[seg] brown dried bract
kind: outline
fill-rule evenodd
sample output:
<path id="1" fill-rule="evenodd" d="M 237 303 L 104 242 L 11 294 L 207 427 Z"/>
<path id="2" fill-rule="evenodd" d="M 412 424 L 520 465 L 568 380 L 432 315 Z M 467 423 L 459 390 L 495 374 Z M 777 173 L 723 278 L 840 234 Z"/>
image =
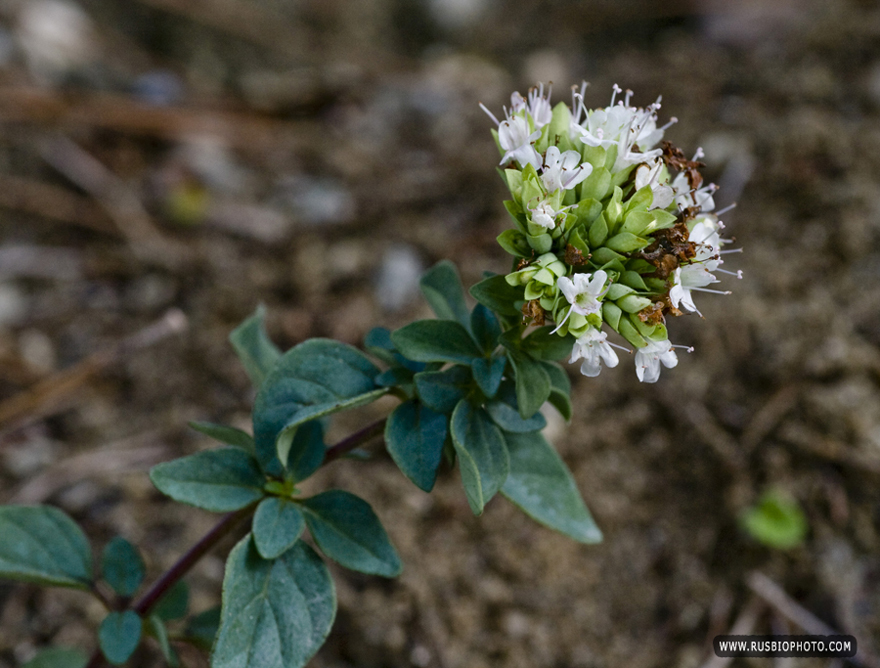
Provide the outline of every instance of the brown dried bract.
<path id="1" fill-rule="evenodd" d="M 516 267 L 516 271 L 519 271 L 531 265 L 531 259 L 521 258 L 517 263 Z"/>
<path id="2" fill-rule="evenodd" d="M 541 326 L 545 325 L 546 311 L 540 304 L 538 299 L 526 302 L 522 307 L 523 319 L 523 323 L 529 323 L 530 321 L 536 326 Z"/>
<path id="3" fill-rule="evenodd" d="M 696 244 L 689 241 L 689 233 L 686 223 L 678 222 L 673 227 L 653 232 L 654 241 L 640 253 L 632 255 L 647 261 L 656 267 L 655 277 L 665 279 L 678 268 L 679 264 L 690 260 L 696 256 Z"/>
<path id="4" fill-rule="evenodd" d="M 687 159 L 682 150 L 676 147 L 670 141 L 664 140 L 661 143 L 663 153 L 662 158 L 667 166 L 675 168 L 678 172 L 685 172 L 689 184 L 692 190 L 699 188 L 703 181 L 703 178 L 699 171 L 700 167 L 705 167 L 705 163 L 699 161 Z"/>
<path id="5" fill-rule="evenodd" d="M 663 319 L 665 306 L 664 302 L 655 302 L 638 313 L 638 317 L 643 322 L 653 325 L 659 324 Z"/>
<path id="6" fill-rule="evenodd" d="M 581 251 L 570 244 L 565 247 L 564 258 L 564 262 L 571 266 L 579 266 L 587 263 L 590 255 L 585 256 Z"/>

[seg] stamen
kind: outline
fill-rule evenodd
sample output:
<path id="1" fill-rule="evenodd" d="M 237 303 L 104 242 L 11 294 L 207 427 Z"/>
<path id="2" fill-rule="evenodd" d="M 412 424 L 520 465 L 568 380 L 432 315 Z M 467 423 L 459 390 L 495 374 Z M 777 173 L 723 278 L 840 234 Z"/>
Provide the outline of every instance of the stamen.
<path id="1" fill-rule="evenodd" d="M 663 131 L 664 131 L 668 128 L 677 123 L 678 121 L 677 117 L 671 117 L 669 121 L 658 130 Z"/>
<path id="2" fill-rule="evenodd" d="M 633 350 L 624 346 L 622 346 L 606 340 L 605 343 L 606 343 L 610 346 L 627 352 L 627 353 L 632 354 Z"/>
<path id="3" fill-rule="evenodd" d="M 613 107 L 615 103 L 616 95 L 621 92 L 623 92 L 621 88 L 619 87 L 617 83 L 616 83 L 614 84 L 613 85 L 613 91 L 610 104 L 611 105 L 608 106 Z"/>
<path id="4" fill-rule="evenodd" d="M 696 161 L 705 156 L 704 152 L 702 147 L 698 147 L 692 159 L 692 161 Z"/>
<path id="5" fill-rule="evenodd" d="M 735 272 L 719 268 L 716 268 L 714 271 L 725 274 L 735 276 L 739 279 L 743 279 L 743 271 L 739 270 Z"/>
<path id="6" fill-rule="evenodd" d="M 624 106 L 629 107 L 630 105 L 630 100 L 633 94 L 633 91 L 627 88 L 625 96 Z"/>
<path id="7" fill-rule="evenodd" d="M 719 216 L 737 207 L 737 203 L 735 202 L 720 210 L 715 212 L 716 213 L 714 214 Z M 721 221 L 719 221 L 719 225 L 721 225 Z"/>
<path id="8" fill-rule="evenodd" d="M 707 288 L 699 287 L 693 287 L 689 290 L 718 294 L 723 295 L 729 295 L 733 293 L 730 291 L 721 291 Z"/>
<path id="9" fill-rule="evenodd" d="M 479 105 L 482 110 L 495 122 L 496 126 L 500 126 L 500 122 L 498 120 L 490 110 L 480 101 Z"/>
<path id="10" fill-rule="evenodd" d="M 673 348 L 680 348 L 686 350 L 686 352 L 691 353 L 695 351 L 695 348 L 692 346 L 688 346 L 680 344 L 671 344 L 672 349 Z"/>
<path id="11" fill-rule="evenodd" d="M 719 250 L 718 253 L 721 254 L 742 253 L 744 249 L 740 248 L 736 248 L 738 249 L 731 249 Z"/>

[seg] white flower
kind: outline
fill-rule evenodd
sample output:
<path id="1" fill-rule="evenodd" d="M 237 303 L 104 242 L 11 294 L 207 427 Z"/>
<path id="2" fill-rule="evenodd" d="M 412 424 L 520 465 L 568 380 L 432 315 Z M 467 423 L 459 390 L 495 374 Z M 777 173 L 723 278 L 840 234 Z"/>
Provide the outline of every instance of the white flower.
<path id="1" fill-rule="evenodd" d="M 609 368 L 616 367 L 619 361 L 618 357 L 606 340 L 607 334 L 591 327 L 578 339 L 573 347 L 570 363 L 574 363 L 579 359 L 583 359 L 580 370 L 583 375 L 590 377 L 598 376 L 601 370 L 600 359 Z"/>
<path id="2" fill-rule="evenodd" d="M 562 213 L 571 208 L 569 205 L 556 210 L 550 200 L 543 200 L 533 209 L 528 210 L 532 213 L 531 222 L 552 231 L 556 227 L 557 217 Z"/>
<path id="3" fill-rule="evenodd" d="M 573 280 L 566 277 L 560 277 L 557 281 L 557 286 L 571 305 L 570 311 L 584 316 L 601 312 L 601 304 L 600 299 L 607 290 L 605 286 L 609 275 L 603 270 L 599 270 L 592 274 L 580 273 L 573 275 Z"/>
<path id="4" fill-rule="evenodd" d="M 570 190 L 579 184 L 591 174 L 593 167 L 590 163 L 581 163 L 581 157 L 579 152 L 572 150 L 561 153 L 557 146 L 551 146 L 546 150 L 541 178 L 548 192 L 552 193 L 559 189 Z"/>
<path id="5" fill-rule="evenodd" d="M 637 376 L 640 382 L 653 383 L 659 379 L 661 362 L 666 368 L 674 368 L 678 362 L 677 356 L 670 341 L 667 339 L 662 341 L 648 340 L 648 345 L 637 350 L 635 356 L 635 363 Z"/>
<path id="6" fill-rule="evenodd" d="M 670 184 L 675 193 L 675 202 L 677 207 L 681 210 L 690 207 L 699 207 L 700 211 L 705 213 L 711 211 L 716 207 L 712 195 L 717 189 L 716 184 L 709 184 L 696 190 L 692 189 L 688 180 L 686 172 L 680 172 Z M 698 151 L 697 156 L 701 155 Z"/>
<path id="7" fill-rule="evenodd" d="M 552 120 L 552 108 L 550 104 L 550 97 L 552 93 L 552 85 L 548 90 L 546 97 L 544 95 L 543 83 L 537 88 L 532 87 L 529 91 L 527 100 L 523 98 L 519 92 L 514 92 L 511 96 L 511 112 L 516 113 L 525 110 L 531 115 L 535 128 L 539 130 Z"/>
<path id="8" fill-rule="evenodd" d="M 690 311 L 700 313 L 694 304 L 691 292 L 694 290 L 698 291 L 705 286 L 719 281 L 710 272 L 704 263 L 699 262 L 677 267 L 673 275 L 673 285 L 669 292 L 669 298 L 675 308 L 680 308 L 680 304 Z"/>
<path id="9" fill-rule="evenodd" d="M 647 210 L 658 209 L 656 208 L 665 209 L 672 203 L 675 193 L 669 185 L 663 185 L 658 182 L 658 178 L 663 168 L 663 162 L 659 158 L 650 163 L 643 163 L 636 168 L 635 177 L 635 189 L 639 190 L 647 185 L 651 186 L 653 197 L 652 203 Z"/>
<path id="10" fill-rule="evenodd" d="M 524 117 L 518 116 L 513 116 L 500 123 L 498 127 L 499 144 L 506 151 L 499 164 L 503 164 L 512 159 L 516 160 L 522 167 L 530 163 L 536 170 L 541 168 L 541 158 L 532 143 L 540 137 L 540 130 L 530 133 L 528 121 Z"/>

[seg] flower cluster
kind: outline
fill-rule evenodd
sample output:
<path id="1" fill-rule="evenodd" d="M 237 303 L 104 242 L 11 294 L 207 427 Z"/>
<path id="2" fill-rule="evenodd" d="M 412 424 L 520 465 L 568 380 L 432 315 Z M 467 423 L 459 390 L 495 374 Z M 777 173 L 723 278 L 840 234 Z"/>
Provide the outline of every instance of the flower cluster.
<path id="1" fill-rule="evenodd" d="M 700 149 L 691 160 L 662 136 L 675 119 L 659 128 L 657 121 L 660 99 L 643 109 L 630 105 L 631 91 L 625 93 L 615 84 L 610 106 L 589 111 L 584 105 L 585 84 L 572 90 L 572 107 L 562 102 L 551 108 L 549 89 L 545 97 L 543 86 L 531 90 L 526 98 L 515 92 L 501 122 L 484 105 L 480 105 L 498 127 L 493 132 L 502 156 L 503 175 L 513 198 L 504 203 L 516 226 L 499 235 L 499 244 L 515 258 L 514 269 L 506 278 L 508 284 L 523 289 L 522 312 L 527 321 L 540 326 L 552 319 L 557 335 L 575 337 L 571 362 L 582 360 L 582 374 L 598 376 L 602 364 L 615 367 L 619 359 L 602 328 L 605 324 L 636 348 L 635 363 L 639 381 L 656 383 L 662 366 L 675 367 L 678 358 L 666 332 L 666 316 L 699 312 L 694 301 L 694 292 L 722 292 L 706 287 L 719 281 L 715 274 L 732 273 L 721 269 L 724 240 L 713 197 L 717 186 L 703 183 Z"/>

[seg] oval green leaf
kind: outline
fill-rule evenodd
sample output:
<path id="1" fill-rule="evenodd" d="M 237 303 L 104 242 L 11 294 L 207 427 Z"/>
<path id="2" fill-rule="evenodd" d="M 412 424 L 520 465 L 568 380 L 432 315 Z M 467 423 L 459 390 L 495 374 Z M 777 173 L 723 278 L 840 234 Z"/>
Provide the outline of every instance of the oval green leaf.
<path id="1" fill-rule="evenodd" d="M 84 534 L 77 524 L 61 510 L 50 506 L 25 506 L 7 505 L 0 508 L 0 577 L 46 585 L 52 585 L 88 589 L 92 578 L 92 560 L 90 547 Z"/>
<path id="2" fill-rule="evenodd" d="M 221 622 L 211 662 L 212 668 L 302 668 L 320 648 L 329 632 L 336 614 L 336 602 L 334 586 L 326 566 L 310 547 L 301 541 L 277 559 L 269 561 L 261 558 L 248 534 L 232 551 L 228 557 L 223 585 Z"/>
<path id="3" fill-rule="evenodd" d="M 399 350 L 408 358 L 422 362 L 447 362 L 469 364 L 472 359 L 483 355 L 464 326 L 457 322 L 446 320 L 421 320 L 412 323 L 392 333 L 392 339 Z"/>
<path id="4" fill-rule="evenodd" d="M 140 617 L 133 611 L 128 610 L 121 612 L 111 612 L 102 622 L 98 631 L 99 645 L 106 659 L 113 665 L 120 665 L 129 659 L 139 644 L 142 632 L 142 625 Z"/>
<path id="5" fill-rule="evenodd" d="M 88 657 L 81 651 L 75 648 L 57 647 L 50 647 L 39 650 L 35 656 L 20 668 L 84 668 L 88 661 Z"/>
<path id="6" fill-rule="evenodd" d="M 481 515 L 486 504 L 494 496 L 504 483 L 509 471 L 509 460 L 507 450 L 501 433 L 484 411 L 471 405 L 467 400 L 462 400 L 455 409 L 452 416 L 451 429 L 453 444 L 457 454 L 463 484 L 469 505 L 475 515 Z"/>
<path id="7" fill-rule="evenodd" d="M 366 573 L 389 577 L 396 577 L 402 569 L 401 561 L 379 520 L 368 503 L 351 493 L 341 490 L 331 490 L 302 501 L 302 505 L 309 530 L 313 538 L 324 554 L 346 568 Z"/>
<path id="8" fill-rule="evenodd" d="M 252 316 L 246 320 L 230 333 L 229 339 L 252 381 L 254 387 L 259 388 L 281 356 L 281 351 L 269 338 L 266 332 L 264 323 L 266 310 L 264 306 L 260 305 Z"/>
<path id="9" fill-rule="evenodd" d="M 287 461 L 294 441 L 295 432 L 300 425 L 310 420 L 368 403 L 384 395 L 388 389 L 376 388 L 373 379 L 381 372 L 364 354 L 352 347 L 342 343 L 325 339 L 310 339 L 298 345 L 283 355 L 263 384 L 256 398 L 253 414 L 257 458 L 266 472 L 272 475 L 279 475 L 284 471 L 280 463 Z"/>
<path id="10" fill-rule="evenodd" d="M 443 260 L 427 271 L 420 279 L 420 287 L 426 299 L 438 318 L 456 321 L 466 328 L 470 327 L 470 313 L 465 301 L 463 288 L 455 265 L 447 260 Z"/>
<path id="11" fill-rule="evenodd" d="M 527 419 L 536 413 L 551 394 L 551 384 L 549 374 L 539 361 L 527 354 L 519 351 L 509 350 L 508 357 L 514 368 L 518 409 L 522 419 Z"/>
<path id="12" fill-rule="evenodd" d="M 265 477 L 254 459 L 241 449 L 229 447 L 206 451 L 154 466 L 150 472 L 150 479 L 160 491 L 177 501 L 215 512 L 227 512 L 240 509 L 259 499 L 264 495 L 263 488 Z"/>
<path id="13" fill-rule="evenodd" d="M 586 507 L 569 470 L 553 448 L 538 431 L 526 434 L 504 434 L 510 458 L 510 472 L 502 488 L 502 494 L 535 520 L 580 542 L 589 544 L 601 542 L 602 534 Z"/>
<path id="14" fill-rule="evenodd" d="M 278 497 L 269 497 L 260 502 L 254 515 L 252 529 L 256 548 L 263 558 L 271 560 L 280 556 L 294 545 L 299 538 L 305 526 L 305 520 L 302 513 L 296 504 L 289 500 Z"/>
<path id="15" fill-rule="evenodd" d="M 438 467 L 442 458 L 443 448 L 448 432 L 448 419 L 445 415 L 433 411 L 416 400 L 410 400 L 399 405 L 390 415 L 385 427 L 385 441 L 387 450 L 404 475 L 425 492 L 430 492 L 435 484 Z"/>
<path id="16" fill-rule="evenodd" d="M 102 562 L 101 573 L 103 578 L 118 595 L 125 597 L 131 597 L 137 590 L 143 581 L 146 572 L 144 562 L 137 548 L 121 536 L 116 536 L 105 546 L 102 556 Z"/>

